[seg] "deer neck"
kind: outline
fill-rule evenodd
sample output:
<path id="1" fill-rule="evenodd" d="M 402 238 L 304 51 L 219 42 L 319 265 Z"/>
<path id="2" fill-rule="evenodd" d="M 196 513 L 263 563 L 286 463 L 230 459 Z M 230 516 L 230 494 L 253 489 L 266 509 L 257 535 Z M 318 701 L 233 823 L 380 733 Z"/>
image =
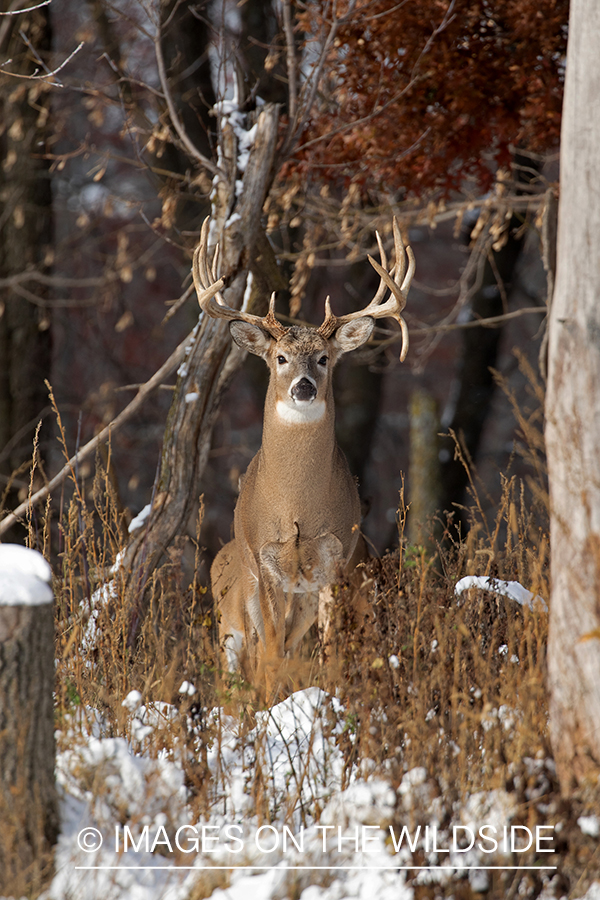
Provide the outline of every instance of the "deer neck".
<path id="1" fill-rule="evenodd" d="M 303 412 L 296 412 L 279 406 L 275 396 L 268 393 L 265 405 L 261 454 L 263 464 L 270 470 L 281 473 L 284 479 L 288 479 L 293 471 L 297 475 L 306 470 L 311 474 L 313 479 L 321 473 L 325 474 L 336 451 L 334 407 L 331 388 L 322 400 L 316 400 Z"/>

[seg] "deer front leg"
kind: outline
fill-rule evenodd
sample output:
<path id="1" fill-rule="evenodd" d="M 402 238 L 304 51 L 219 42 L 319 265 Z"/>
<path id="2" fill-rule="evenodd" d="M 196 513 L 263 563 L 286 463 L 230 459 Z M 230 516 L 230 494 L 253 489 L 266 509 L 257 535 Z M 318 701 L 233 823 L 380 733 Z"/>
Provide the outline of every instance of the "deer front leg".
<path id="1" fill-rule="evenodd" d="M 279 691 L 278 686 L 281 668 L 285 655 L 285 595 L 282 582 L 278 575 L 278 568 L 272 558 L 280 545 L 267 544 L 260 551 L 259 562 L 258 600 L 262 622 L 259 634 L 262 639 L 258 641 L 256 659 L 257 671 L 264 679 L 267 703 L 271 701 Z"/>
<path id="2" fill-rule="evenodd" d="M 246 679 L 253 682 L 256 669 L 256 649 L 262 629 L 262 622 L 258 602 L 258 582 L 251 571 L 241 559 L 236 541 L 232 540 L 219 551 L 211 568 L 211 583 L 216 615 L 218 619 L 219 643 L 223 664 L 223 669 L 231 672 L 240 671 Z"/>
<path id="3" fill-rule="evenodd" d="M 361 534 L 351 556 L 340 572 L 349 580 L 352 611 L 357 625 L 362 625 L 370 609 L 368 599 L 368 588 L 369 582 L 364 573 L 364 565 L 369 558 L 368 549 L 364 538 Z M 334 611 L 335 595 L 333 583 L 329 583 L 320 590 L 319 596 L 318 622 L 321 644 L 321 661 L 325 662 L 326 657 L 336 657 L 336 632 L 334 618 Z"/>
<path id="4" fill-rule="evenodd" d="M 219 551 L 211 568 L 211 585 L 218 623 L 220 649 L 223 655 L 226 669 L 233 672 L 240 668 L 240 656 L 242 647 L 244 630 L 243 603 L 243 588 L 236 542 L 232 540 Z"/>
<path id="5" fill-rule="evenodd" d="M 289 595 L 286 619 L 286 630 L 285 651 L 287 656 L 293 655 L 300 642 L 317 618 L 319 603 L 319 594 L 315 591 L 307 593 L 296 593 Z"/>
<path id="6" fill-rule="evenodd" d="M 304 635 L 317 619 L 319 610 L 320 596 L 338 576 L 344 564 L 343 546 L 338 538 L 330 532 L 315 539 L 302 542 L 299 553 L 302 577 L 298 578 L 297 591 L 291 598 L 286 623 L 286 651 L 292 654 Z"/>

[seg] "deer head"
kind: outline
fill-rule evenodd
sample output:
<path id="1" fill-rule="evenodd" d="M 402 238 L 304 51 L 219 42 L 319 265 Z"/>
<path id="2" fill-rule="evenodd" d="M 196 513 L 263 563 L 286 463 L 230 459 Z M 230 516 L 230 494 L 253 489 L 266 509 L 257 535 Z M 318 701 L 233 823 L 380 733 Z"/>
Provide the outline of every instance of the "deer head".
<path id="1" fill-rule="evenodd" d="M 260 326 L 242 321 L 231 321 L 230 328 L 233 339 L 242 348 L 263 358 L 271 370 L 267 405 L 273 406 L 276 414 L 279 418 L 292 424 L 299 424 L 318 421 L 333 404 L 331 397 L 333 368 L 342 354 L 360 346 L 368 340 L 373 328 L 373 321 L 368 317 L 341 325 L 328 340 L 315 329 L 295 326 L 286 329 L 280 337 L 274 338 Z"/>
<path id="2" fill-rule="evenodd" d="M 338 356 L 361 345 L 369 339 L 375 319 L 390 317 L 396 319 L 400 326 L 402 335 L 401 362 L 406 358 L 409 345 L 408 329 L 402 315 L 415 269 L 415 257 L 409 245 L 405 250 L 397 220 L 393 219 L 393 227 L 395 254 L 395 265 L 387 272 L 387 258 L 379 233 L 376 234 L 381 260 L 381 264 L 368 255 L 369 262 L 380 276 L 380 285 L 372 300 L 363 309 L 339 317 L 332 314 L 329 296 L 325 302 L 325 318 L 319 329 L 309 329 L 322 338 L 334 348 L 338 346 Z M 295 327 L 286 328 L 275 317 L 275 293 L 271 296 L 267 316 L 261 317 L 227 307 L 220 293 L 224 285 L 224 279 L 217 276 L 219 252 L 217 244 L 211 266 L 208 262 L 207 254 L 209 219 L 203 222 L 200 241 L 194 255 L 193 275 L 200 308 L 213 318 L 224 318 L 232 322 L 240 322 L 254 327 L 255 331 L 247 329 L 243 332 L 246 337 L 254 333 L 256 346 L 265 348 L 260 335 L 268 336 L 277 343 Z M 240 346 L 267 359 L 264 349 L 251 349 L 251 338 Z M 386 302 L 382 302 L 388 288 L 391 295 Z M 372 319 L 369 327 L 362 319 Z M 232 335 L 237 343 L 236 332 L 232 327 Z M 357 342 L 359 334 L 364 336 L 362 341 Z"/>

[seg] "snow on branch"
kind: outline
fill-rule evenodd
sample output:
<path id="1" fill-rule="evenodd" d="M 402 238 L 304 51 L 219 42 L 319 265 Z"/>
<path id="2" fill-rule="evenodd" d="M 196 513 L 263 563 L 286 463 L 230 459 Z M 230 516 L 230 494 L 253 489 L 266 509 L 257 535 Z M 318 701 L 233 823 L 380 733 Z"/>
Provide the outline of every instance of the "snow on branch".
<path id="1" fill-rule="evenodd" d="M 45 6 L 49 6 L 52 0 L 45 0 L 36 5 L 22 9 L 23 8 L 17 8 L 6 11 L 0 11 L 0 16 L 14 16 L 23 14 L 31 12 L 41 8 Z"/>

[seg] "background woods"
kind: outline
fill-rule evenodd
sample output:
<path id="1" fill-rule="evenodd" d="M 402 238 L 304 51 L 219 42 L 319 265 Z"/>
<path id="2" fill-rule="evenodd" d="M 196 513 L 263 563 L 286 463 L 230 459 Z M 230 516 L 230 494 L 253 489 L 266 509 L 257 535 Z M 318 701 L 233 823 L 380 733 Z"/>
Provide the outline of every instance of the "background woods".
<path id="1" fill-rule="evenodd" d="M 223 324 L 200 321 L 190 278 L 190 260 L 204 216 L 212 214 L 212 240 L 221 244 L 227 303 L 261 312 L 270 290 L 279 291 L 279 313 L 319 323 L 327 293 L 336 312 L 357 308 L 373 289 L 366 254 L 373 251 L 375 227 L 389 242 L 391 215 L 396 213 L 417 255 L 417 277 L 406 313 L 412 344 L 408 363 L 398 366 L 396 333 L 378 328 L 374 345 L 337 372 L 339 439 L 361 481 L 367 534 L 378 552 L 398 543 L 398 495 L 406 472 L 406 499 L 423 480 L 418 453 L 410 457 L 410 396 L 424 390 L 442 420 L 427 427 L 438 448 L 428 482 L 443 485 L 429 505 L 413 504 L 412 547 L 424 545 L 431 530 L 413 510 L 448 512 L 463 536 L 471 520 L 464 507 L 480 507 L 479 530 L 492 534 L 491 575 L 503 552 L 492 518 L 511 475 L 524 479 L 544 508 L 543 394 L 537 374 L 539 353 L 545 375 L 544 319 L 548 289 L 554 282 L 559 133 L 569 10 L 566 0 L 322 3 L 277 6 L 258 0 L 241 5 L 54 0 L 30 11 L 17 0 L 0 16 L 1 191 L 0 312 L 0 473 L 6 512 L 55 474 L 72 454 L 118 414 L 167 359 L 164 377 L 98 451 L 120 513 L 111 541 L 127 548 L 127 575 L 141 602 L 158 565 L 186 554 L 196 587 L 207 584 L 207 564 L 228 534 L 238 480 L 259 443 L 264 372 L 233 349 Z M 72 470 L 82 498 L 91 496 L 96 460 L 92 453 Z M 51 494 L 56 516 L 74 487 L 66 482 Z M 139 603 L 126 629 L 132 647 L 142 618 Z M 149 503 L 152 511 L 129 537 L 129 520 Z M 53 554 L 63 550 L 63 526 L 48 538 Z M 198 551 L 194 543 L 201 494 L 205 511 Z M 414 402 L 412 428 L 418 445 L 419 403 Z M 41 512 L 33 511 L 30 529 L 43 531 Z M 60 412 L 61 426 L 54 425 L 53 402 Z M 29 477 L 33 445 L 37 464 Z"/>
<path id="2" fill-rule="evenodd" d="M 501 329 L 475 330 L 453 333 L 459 317 L 494 317 L 544 302 L 545 288 L 536 256 L 537 233 L 547 187 L 556 174 L 538 154 L 556 147 L 566 30 L 566 4 L 501 3 L 493 9 L 471 3 L 394 8 L 378 3 L 274 9 L 267 3 L 252 2 L 218 11 L 184 3 L 111 5 L 54 3 L 33 12 L 3 18 L 3 38 L 15 44 L 4 71 L 25 67 L 26 81 L 2 75 L 3 88 L 18 125 L 6 121 L 3 140 L 36 141 L 43 153 L 7 153 L 3 171 L 14 188 L 7 195 L 6 226 L 24 238 L 19 209 L 41 228 L 41 186 L 52 187 L 52 215 L 47 211 L 48 245 L 28 239 L 44 260 L 4 269 L 7 314 L 2 319 L 7 350 L 3 402 L 12 404 L 20 368 L 36 363 L 41 373 L 22 380 L 38 392 L 31 408 L 20 402 L 3 450 L 4 482 L 29 455 L 37 415 L 48 408 L 43 378 L 50 378 L 65 422 L 70 452 L 116 413 L 157 368 L 193 326 L 197 313 L 189 282 L 189 254 L 211 200 L 218 231 L 234 217 L 239 163 L 250 147 L 235 146 L 264 101 L 279 103 L 278 146 L 265 179 L 268 242 L 252 231 L 252 257 L 264 260 L 254 273 L 257 293 L 290 286 L 291 312 L 319 322 L 326 292 L 340 310 L 354 306 L 371 289 L 369 266 L 362 264 L 375 227 L 387 233 L 391 208 L 400 213 L 419 257 L 419 288 L 409 313 L 413 334 L 411 365 L 472 459 L 477 456 L 486 418 L 490 429 L 490 407 Z M 408 398 L 418 381 L 395 364 L 394 349 L 339 373 L 339 435 L 374 509 L 365 526 L 380 551 L 393 540 L 399 473 L 408 469 Z M 207 493 L 205 541 L 212 554 L 225 534 L 238 476 L 255 449 L 260 427 L 261 375 L 232 389 L 217 446 L 207 456 L 211 476 L 199 485 L 203 460 L 185 476 L 186 495 Z M 124 508 L 137 511 L 149 501 L 174 384 L 164 385 L 111 443 L 116 483 Z M 465 473 L 449 439 L 443 447 L 446 491 L 438 503 L 443 510 L 464 501 Z M 516 338 L 529 352 L 542 318 L 534 316 L 516 319 L 502 365 L 519 379 L 511 352 Z M 37 352 L 18 353 L 21 332 L 10 325 L 12 309 L 30 317 Z M 493 438 L 481 455 L 504 470 L 511 440 L 508 420 L 502 438 Z M 16 204 L 17 157 L 36 183 L 35 202 Z M 162 547 L 183 529 L 191 511 L 182 508 Z M 42 459 L 56 454 L 49 430 L 41 435 Z M 194 392 L 184 377 L 175 405 Z M 533 251 L 515 273 L 524 241 Z M 191 428 L 210 441 L 209 421 Z M 13 485 L 24 497 L 28 479 L 21 475 Z M 512 145 L 535 155 L 511 157 Z M 506 76 L 490 80 L 490 67 Z"/>

